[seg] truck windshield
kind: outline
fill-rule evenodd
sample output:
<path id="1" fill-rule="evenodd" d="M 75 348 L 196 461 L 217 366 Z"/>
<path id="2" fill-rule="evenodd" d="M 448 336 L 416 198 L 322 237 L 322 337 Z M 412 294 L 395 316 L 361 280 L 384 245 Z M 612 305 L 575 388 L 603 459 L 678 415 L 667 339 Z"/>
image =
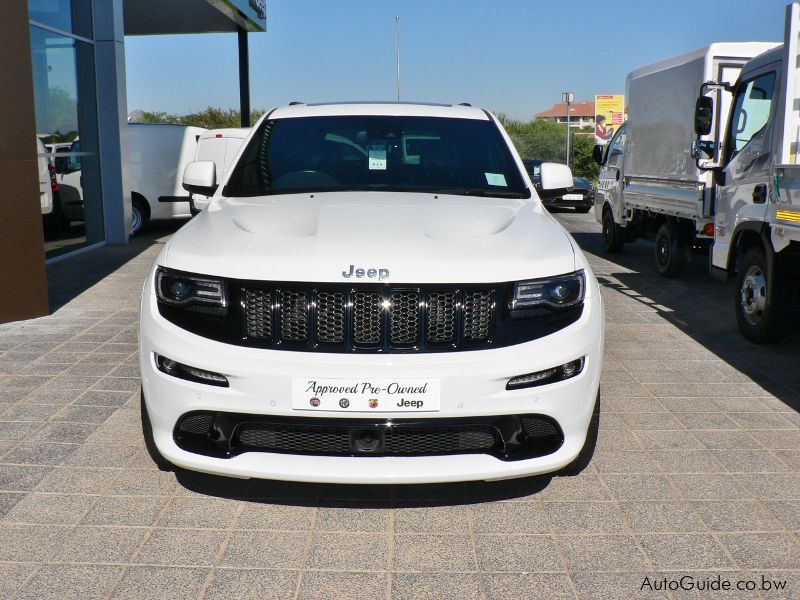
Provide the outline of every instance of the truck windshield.
<path id="1" fill-rule="evenodd" d="M 528 198 L 530 194 L 506 144 L 493 121 L 433 117 L 370 116 L 326 116 L 289 118 L 264 121 L 249 143 L 223 191 L 226 197 L 244 197 L 326 191 L 402 191 L 501 197 Z"/>

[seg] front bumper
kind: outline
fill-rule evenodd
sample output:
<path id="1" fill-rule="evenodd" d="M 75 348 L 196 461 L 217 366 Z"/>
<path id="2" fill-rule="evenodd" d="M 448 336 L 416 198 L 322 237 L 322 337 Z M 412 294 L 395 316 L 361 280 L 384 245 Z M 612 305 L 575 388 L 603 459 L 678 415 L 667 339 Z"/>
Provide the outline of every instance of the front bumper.
<path id="1" fill-rule="evenodd" d="M 500 348 L 457 353 L 352 355 L 310 352 L 302 353 L 239 347 L 210 340 L 182 330 L 159 315 L 155 297 L 145 290 L 141 304 L 140 357 L 143 391 L 157 449 L 169 462 L 188 469 L 222 475 L 298 481 L 342 483 L 425 483 L 514 478 L 558 470 L 573 461 L 583 447 L 598 391 L 603 345 L 603 309 L 600 294 L 587 298 L 580 320 L 555 333 L 531 342 Z M 381 412 L 380 418 L 456 419 L 536 414 L 554 420 L 564 439 L 554 453 L 511 461 L 480 453 L 425 456 L 333 456 L 263 452 L 241 452 L 226 458 L 188 451 L 175 442 L 175 427 L 182 416 L 194 411 L 266 416 L 289 419 L 300 416 L 291 403 L 291 378 L 313 376 L 321 379 L 354 377 L 423 379 L 436 378 L 441 381 L 440 411 L 424 414 Z M 549 385 L 508 391 L 504 388 L 511 377 L 550 368 L 586 356 L 584 370 L 576 377 Z M 155 353 L 197 368 L 225 374 L 231 386 L 227 388 L 209 386 L 171 377 L 156 369 Z M 313 414 L 326 421 L 376 417 L 375 413 L 363 414 L 322 411 Z"/>
<path id="2" fill-rule="evenodd" d="M 562 197 L 557 197 L 548 201 L 544 201 L 544 204 L 549 207 L 566 208 L 589 208 L 594 206 L 595 198 L 593 191 L 592 193 L 583 193 L 581 199 L 567 200 Z"/>

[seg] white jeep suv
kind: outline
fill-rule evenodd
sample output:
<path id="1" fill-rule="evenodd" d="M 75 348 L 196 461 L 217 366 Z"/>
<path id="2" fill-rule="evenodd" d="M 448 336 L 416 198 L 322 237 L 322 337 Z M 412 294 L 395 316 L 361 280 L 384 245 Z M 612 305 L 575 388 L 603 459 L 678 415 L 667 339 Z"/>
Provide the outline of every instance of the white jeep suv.
<path id="1" fill-rule="evenodd" d="M 236 477 L 343 483 L 414 483 L 504 479 L 560 470 L 576 459 L 584 446 L 598 392 L 603 346 L 603 307 L 596 279 L 576 243 L 542 206 L 509 137 L 492 114 L 470 106 L 365 103 L 287 106 L 266 114 L 252 130 L 223 181 L 217 183 L 213 161 L 191 162 L 183 177 L 187 191 L 213 196 L 208 208 L 178 231 L 163 249 L 145 283 L 141 304 L 140 349 L 143 429 L 150 453 L 159 464 Z M 540 177 L 543 190 L 571 187 L 569 168 L 545 163 Z"/>

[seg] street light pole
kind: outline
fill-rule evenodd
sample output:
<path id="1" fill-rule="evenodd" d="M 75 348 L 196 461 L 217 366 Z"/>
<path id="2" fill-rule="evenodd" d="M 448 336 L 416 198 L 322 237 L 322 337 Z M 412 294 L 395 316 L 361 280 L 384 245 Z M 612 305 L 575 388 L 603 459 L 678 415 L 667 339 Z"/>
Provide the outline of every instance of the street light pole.
<path id="1" fill-rule="evenodd" d="M 570 92 L 562 92 L 562 102 L 566 103 L 567 109 L 567 124 L 566 147 L 566 162 L 567 166 L 570 166 L 570 128 L 571 114 L 570 116 L 571 109 L 570 107 L 572 102 L 574 101 L 574 93 Z"/>
<path id="2" fill-rule="evenodd" d="M 401 101 L 400 100 L 400 21 L 399 16 L 396 16 L 396 78 L 397 98 L 397 102 Z"/>

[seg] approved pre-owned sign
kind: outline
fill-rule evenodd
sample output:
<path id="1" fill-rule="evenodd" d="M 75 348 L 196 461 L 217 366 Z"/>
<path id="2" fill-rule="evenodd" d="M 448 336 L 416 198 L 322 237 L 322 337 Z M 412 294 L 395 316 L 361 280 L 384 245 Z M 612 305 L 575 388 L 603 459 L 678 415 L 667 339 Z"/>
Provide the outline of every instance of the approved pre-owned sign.
<path id="1" fill-rule="evenodd" d="M 364 412 L 435 412 L 440 410 L 440 379 L 338 379 L 292 378 L 292 408 L 296 410 Z"/>

